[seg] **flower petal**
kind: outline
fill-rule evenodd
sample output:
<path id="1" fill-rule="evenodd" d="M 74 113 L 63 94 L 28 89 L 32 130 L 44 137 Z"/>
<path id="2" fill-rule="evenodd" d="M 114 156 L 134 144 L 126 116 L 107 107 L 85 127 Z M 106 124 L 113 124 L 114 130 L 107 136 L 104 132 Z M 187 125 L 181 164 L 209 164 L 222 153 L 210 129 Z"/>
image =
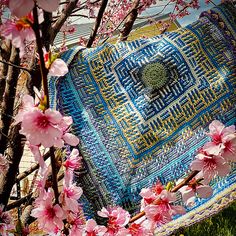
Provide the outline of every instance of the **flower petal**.
<path id="1" fill-rule="evenodd" d="M 88 219 L 90 220 L 87 220 L 86 225 L 86 231 L 89 232 L 93 232 L 95 228 L 97 225 L 96 221 L 92 219 Z"/>
<path id="2" fill-rule="evenodd" d="M 196 191 L 199 197 L 203 198 L 207 198 L 211 196 L 213 194 L 213 190 L 210 186 L 206 185 L 205 186 L 201 186 L 197 187 Z"/>
<path id="3" fill-rule="evenodd" d="M 208 154 L 215 155 L 219 155 L 223 149 L 225 147 L 221 144 L 216 144 L 213 142 L 207 142 L 203 147 L 203 151 L 207 152 Z"/>
<path id="4" fill-rule="evenodd" d="M 20 18 L 27 15 L 33 8 L 34 6 L 34 1 L 32 0 L 16 0 L 18 1 L 13 0 L 9 0 L 9 6 L 11 13 L 18 17 L 19 18 Z"/>
<path id="5" fill-rule="evenodd" d="M 214 122 L 213 120 L 209 126 L 210 134 L 217 133 L 221 133 L 222 131 L 225 127 L 220 121 L 216 120 L 214 120 Z"/>
<path id="6" fill-rule="evenodd" d="M 68 68 L 65 62 L 61 59 L 56 59 L 51 65 L 49 71 L 49 73 L 48 74 L 52 76 L 64 76 L 67 72 L 68 74 Z"/>
<path id="7" fill-rule="evenodd" d="M 218 169 L 218 175 L 221 177 L 223 177 L 227 175 L 230 171 L 231 170 L 230 165 L 229 166 L 226 162 L 225 164 L 220 166 Z"/>
<path id="8" fill-rule="evenodd" d="M 198 159 L 197 159 L 193 161 L 190 166 L 191 170 L 195 171 L 193 170 L 199 170 L 200 171 L 202 169 L 203 165 L 203 161 Z"/>
<path id="9" fill-rule="evenodd" d="M 45 0 L 37 0 L 37 2 L 39 6 L 40 7 L 46 11 L 51 12 L 56 11 L 59 6 L 60 0 L 49 0 L 51 1 Z"/>
<path id="10" fill-rule="evenodd" d="M 77 146 L 79 143 L 79 139 L 73 134 L 69 133 L 65 133 L 62 138 L 63 138 L 64 141 L 68 144 L 72 146 Z"/>

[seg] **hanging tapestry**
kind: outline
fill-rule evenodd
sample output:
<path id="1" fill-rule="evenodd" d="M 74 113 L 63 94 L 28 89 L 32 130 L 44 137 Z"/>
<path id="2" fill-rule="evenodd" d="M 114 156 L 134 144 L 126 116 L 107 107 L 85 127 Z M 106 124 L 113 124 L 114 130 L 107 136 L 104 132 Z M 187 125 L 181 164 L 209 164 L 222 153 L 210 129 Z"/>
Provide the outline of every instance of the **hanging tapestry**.
<path id="1" fill-rule="evenodd" d="M 165 184 L 170 181 L 175 181 L 182 177 L 189 169 L 190 164 L 195 157 L 198 149 L 209 140 L 206 134 L 209 123 L 216 119 L 228 126 L 236 123 L 236 17 L 236 11 L 232 4 L 226 3 L 212 9 L 202 14 L 198 21 L 176 31 L 148 39 L 142 39 L 131 42 L 122 42 L 114 45 L 107 43 L 95 48 L 89 49 L 73 48 L 64 53 L 62 57 L 69 65 L 69 72 L 66 76 L 58 78 L 49 78 L 51 107 L 57 108 L 63 114 L 72 116 L 74 122 L 73 131 L 80 139 L 80 151 L 84 159 L 85 170 L 80 175 L 78 179 L 84 190 L 83 202 L 85 211 L 88 217 L 96 217 L 96 212 L 104 206 L 113 205 L 120 205 L 132 213 L 138 212 L 141 197 L 139 195 L 141 188 L 149 187 L 158 180 Z M 195 206 L 186 208 L 187 213 L 158 229 L 158 235 L 168 235 L 177 228 L 186 226 L 210 216 L 226 206 L 236 198 L 236 170 L 233 166 L 231 173 L 223 178 L 218 178 L 210 183 L 214 190 L 212 197 L 205 199 L 198 199 Z"/>

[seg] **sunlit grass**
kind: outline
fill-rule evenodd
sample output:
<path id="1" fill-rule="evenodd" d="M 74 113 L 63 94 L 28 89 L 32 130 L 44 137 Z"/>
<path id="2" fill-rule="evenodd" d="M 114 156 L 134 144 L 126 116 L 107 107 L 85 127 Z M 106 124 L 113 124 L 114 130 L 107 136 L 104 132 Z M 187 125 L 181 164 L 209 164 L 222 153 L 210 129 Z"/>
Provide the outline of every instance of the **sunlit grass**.
<path id="1" fill-rule="evenodd" d="M 185 235 L 183 236 L 236 236 L 236 202 L 232 204 L 227 208 L 216 215 L 204 221 L 194 225 L 188 228 L 181 230 L 177 233 L 176 232 L 175 236 Z"/>

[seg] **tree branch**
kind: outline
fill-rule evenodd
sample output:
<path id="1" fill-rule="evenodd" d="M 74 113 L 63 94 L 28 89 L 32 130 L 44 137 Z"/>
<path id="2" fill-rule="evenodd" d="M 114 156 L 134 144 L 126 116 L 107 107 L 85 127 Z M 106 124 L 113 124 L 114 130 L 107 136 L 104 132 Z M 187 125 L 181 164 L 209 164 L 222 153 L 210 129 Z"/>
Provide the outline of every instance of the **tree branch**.
<path id="1" fill-rule="evenodd" d="M 40 35 L 39 23 L 38 18 L 38 14 L 36 4 L 34 8 L 33 7 L 33 12 L 34 22 L 33 29 L 35 33 L 36 37 L 36 42 L 39 56 L 40 62 L 40 68 L 42 79 L 43 86 L 44 92 L 45 97 L 46 95 L 46 100 L 47 108 L 49 108 L 49 100 L 48 95 L 49 93 L 48 88 L 47 77 L 48 71 L 45 65 L 44 59 L 43 46 Z"/>
<path id="2" fill-rule="evenodd" d="M 51 164 L 52 178 L 52 186 L 54 191 L 55 199 L 55 203 L 59 203 L 59 199 L 57 198 L 59 198 L 58 183 L 57 177 L 58 169 L 56 164 L 56 160 L 55 156 L 54 149 L 52 146 L 50 149 Z"/>
<path id="3" fill-rule="evenodd" d="M 0 53 L 1 57 L 4 61 L 8 61 L 10 60 L 11 50 L 11 45 L 10 40 L 4 40 L 6 41 L 1 41 Z M 7 64 L 3 64 L 1 69 L 0 84 L 0 103 L 1 103 L 3 99 L 3 95 L 5 90 L 6 81 L 8 70 L 8 66 Z"/>
<path id="4" fill-rule="evenodd" d="M 2 63 L 16 68 L 27 71 L 29 73 L 31 73 L 31 70 L 21 66 L 13 64 L 13 63 L 2 60 L 0 60 L 0 63 Z"/>
<path id="5" fill-rule="evenodd" d="M 22 198 L 11 203 L 7 205 L 6 210 L 10 210 L 14 208 L 18 207 L 27 202 L 30 201 L 33 194 L 34 193 L 31 193 L 27 195 L 28 196 L 22 197 Z"/>
<path id="6" fill-rule="evenodd" d="M 57 34 L 60 30 L 63 25 L 67 19 L 72 13 L 74 9 L 75 9 L 78 2 L 78 0 L 73 0 L 75 1 L 70 1 L 67 5 L 66 7 L 62 12 L 60 16 L 57 20 L 53 25 L 52 27 L 51 42 L 50 41 L 51 45 L 54 40 Z"/>
<path id="7" fill-rule="evenodd" d="M 140 1 L 141 0 L 135 0 L 133 4 L 131 12 L 127 18 L 127 19 L 122 30 L 121 31 L 119 38 L 119 41 L 126 41 L 132 29 L 134 23 L 138 15 L 138 8 Z"/>
<path id="8" fill-rule="evenodd" d="M 2 104 L 2 109 L 1 120 L 2 124 L 0 138 L 0 152 L 2 155 L 5 151 L 7 147 L 8 137 L 9 128 L 12 121 L 13 111 L 16 92 L 16 88 L 20 70 L 19 68 L 11 67 L 9 67 L 7 77 L 5 90 L 3 99 Z M 10 59 L 11 64 L 19 65 L 20 64 L 20 60 L 18 51 L 16 48 L 12 47 Z"/>
<path id="9" fill-rule="evenodd" d="M 52 19 L 52 14 L 53 13 L 49 12 L 44 11 L 43 14 L 44 12 L 44 20 L 41 25 L 42 27 L 42 33 L 43 43 L 43 47 L 44 45 L 46 49 L 48 52 L 50 48 L 50 44 L 54 41 L 51 40 L 52 36 L 52 23 L 51 25 Z"/>
<path id="10" fill-rule="evenodd" d="M 19 174 L 16 178 L 16 182 L 18 182 L 25 178 L 26 177 L 39 168 L 39 164 L 37 163 L 33 165 L 25 171 L 24 172 Z M 50 152 L 47 152 L 43 157 L 45 162 L 50 156 Z"/>
<path id="11" fill-rule="evenodd" d="M 7 205 L 13 185 L 15 184 L 15 179 L 17 174 L 20 161 L 23 154 L 24 145 L 25 141 L 25 137 L 24 136 L 19 134 L 19 131 L 21 128 L 20 124 L 17 125 L 12 127 L 10 131 L 9 140 L 9 147 L 7 151 L 7 153 L 10 158 L 10 162 L 8 171 L 5 175 L 1 175 L 0 178 L 0 204 Z"/>
<path id="12" fill-rule="evenodd" d="M 21 205 L 26 203 L 27 201 L 30 204 L 34 203 L 33 202 L 36 198 L 35 192 L 31 192 L 33 193 L 30 193 L 26 196 L 9 204 L 7 205 L 6 209 L 9 210 L 10 210 L 17 207 L 21 206 Z M 57 180 L 58 182 L 64 178 L 64 173 L 61 173 L 57 178 Z M 52 186 L 48 186 L 46 187 L 50 187 Z"/>
<path id="13" fill-rule="evenodd" d="M 102 0 L 101 6 L 98 13 L 95 23 L 95 24 L 93 28 L 88 41 L 86 47 L 89 48 L 91 47 L 96 37 L 97 32 L 99 27 L 104 13 L 108 2 L 108 0 Z"/>

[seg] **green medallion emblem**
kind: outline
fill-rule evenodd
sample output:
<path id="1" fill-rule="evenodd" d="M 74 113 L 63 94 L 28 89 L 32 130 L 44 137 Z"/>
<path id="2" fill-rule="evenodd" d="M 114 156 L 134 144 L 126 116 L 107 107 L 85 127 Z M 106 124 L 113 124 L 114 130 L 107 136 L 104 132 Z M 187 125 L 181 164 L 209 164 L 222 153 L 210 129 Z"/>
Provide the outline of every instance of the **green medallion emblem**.
<path id="1" fill-rule="evenodd" d="M 164 86 L 167 82 L 168 81 L 168 77 L 167 72 L 165 67 L 162 63 L 158 62 L 153 62 L 155 63 L 151 63 L 144 66 L 141 72 L 141 76 L 142 80 L 146 87 L 148 87 L 152 89 L 159 89 Z"/>

